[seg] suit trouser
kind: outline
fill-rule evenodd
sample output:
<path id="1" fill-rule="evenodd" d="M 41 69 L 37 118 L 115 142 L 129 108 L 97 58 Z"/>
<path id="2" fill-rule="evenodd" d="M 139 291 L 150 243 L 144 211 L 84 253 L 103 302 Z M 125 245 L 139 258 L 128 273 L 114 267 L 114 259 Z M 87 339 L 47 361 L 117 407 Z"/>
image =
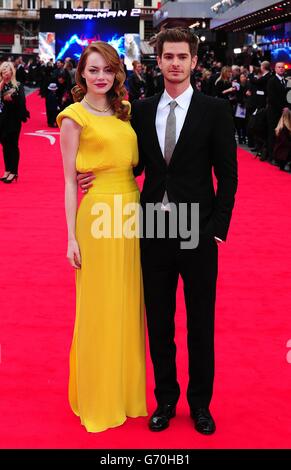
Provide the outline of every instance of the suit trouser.
<path id="1" fill-rule="evenodd" d="M 184 293 L 187 316 L 189 376 L 187 395 L 188 402 L 191 408 L 208 407 L 212 397 L 214 373 L 214 317 L 218 258 L 217 253 L 217 245 L 213 237 L 202 236 L 196 249 L 189 250 L 181 249 L 179 239 L 155 239 L 142 241 L 142 264 L 150 350 L 155 376 L 155 396 L 159 404 L 176 404 L 179 398 L 180 390 L 177 380 L 176 363 L 175 327 L 176 293 L 179 274 L 184 282 Z"/>
<path id="2" fill-rule="evenodd" d="M 13 174 L 18 174 L 18 167 L 20 154 L 19 149 L 19 139 L 21 127 L 20 125 L 19 129 L 1 135 L 0 140 L 3 147 L 3 152 L 5 167 L 5 171 L 9 171 Z"/>

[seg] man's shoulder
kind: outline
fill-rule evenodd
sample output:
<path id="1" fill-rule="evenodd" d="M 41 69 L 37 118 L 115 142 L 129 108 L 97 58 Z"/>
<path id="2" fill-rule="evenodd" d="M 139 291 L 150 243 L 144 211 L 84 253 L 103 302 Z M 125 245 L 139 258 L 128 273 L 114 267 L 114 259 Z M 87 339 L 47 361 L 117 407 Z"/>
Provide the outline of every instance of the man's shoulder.
<path id="1" fill-rule="evenodd" d="M 195 102 L 210 110 L 228 109 L 230 107 L 228 101 L 224 99 L 210 96 L 206 95 L 205 94 L 201 92 L 195 91 L 194 94 L 194 105 L 195 107 Z"/>
<path id="2" fill-rule="evenodd" d="M 132 116 L 134 121 L 139 120 L 139 118 L 145 119 L 144 118 L 145 116 L 149 116 L 149 115 L 152 111 L 159 100 L 161 95 L 162 94 L 157 94 L 150 97 L 141 99 L 139 100 L 134 100 L 132 103 Z"/>
<path id="3" fill-rule="evenodd" d="M 160 99 L 161 93 L 157 94 L 156 94 L 150 97 L 145 98 L 137 100 L 134 100 L 132 104 L 133 108 L 137 109 L 138 110 L 143 109 L 149 106 L 150 106 L 156 102 Z"/>
<path id="4" fill-rule="evenodd" d="M 273 75 L 269 78 L 268 83 L 269 84 L 275 84 L 279 83 L 279 80 L 277 76 L 275 75 Z"/>

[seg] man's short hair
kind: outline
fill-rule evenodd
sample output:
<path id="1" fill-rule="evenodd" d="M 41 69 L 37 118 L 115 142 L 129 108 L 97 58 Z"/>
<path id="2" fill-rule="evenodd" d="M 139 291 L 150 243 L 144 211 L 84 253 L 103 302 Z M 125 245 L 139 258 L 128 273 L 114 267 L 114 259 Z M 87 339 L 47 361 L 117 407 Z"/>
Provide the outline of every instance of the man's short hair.
<path id="1" fill-rule="evenodd" d="M 188 28 L 175 27 L 177 28 L 166 29 L 157 34 L 156 39 L 156 47 L 157 55 L 161 58 L 163 51 L 163 46 L 165 42 L 170 42 L 174 43 L 181 42 L 185 42 L 189 44 L 189 46 L 191 57 L 197 55 L 199 40 L 198 36 L 191 32 L 192 31 Z"/>
<path id="2" fill-rule="evenodd" d="M 261 65 L 265 70 L 269 71 L 271 70 L 271 66 L 270 62 L 266 61 L 263 61 L 261 64 Z"/>

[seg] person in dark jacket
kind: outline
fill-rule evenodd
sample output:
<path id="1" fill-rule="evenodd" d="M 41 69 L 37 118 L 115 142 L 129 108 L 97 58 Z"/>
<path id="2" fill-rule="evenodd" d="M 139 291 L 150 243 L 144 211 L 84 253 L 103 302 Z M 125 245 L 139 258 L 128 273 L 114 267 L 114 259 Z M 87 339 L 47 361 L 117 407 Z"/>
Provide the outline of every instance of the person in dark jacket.
<path id="1" fill-rule="evenodd" d="M 140 99 L 145 97 L 146 93 L 146 82 L 142 74 L 142 67 L 141 63 L 137 61 L 133 61 L 133 72 L 129 78 L 128 80 L 129 92 L 129 101 L 132 102 L 137 99 Z"/>
<path id="2" fill-rule="evenodd" d="M 231 80 L 232 76 L 232 72 L 230 67 L 226 66 L 222 68 L 220 76 L 218 78 L 215 83 L 215 96 L 229 101 L 230 103 L 230 96 L 234 94 L 237 88 L 233 87 Z"/>
<path id="3" fill-rule="evenodd" d="M 284 108 L 289 108 L 290 106 L 287 100 L 287 82 L 285 78 L 285 70 L 284 63 L 278 61 L 275 65 L 275 75 L 270 78 L 268 82 L 267 89 L 267 108 L 268 130 L 268 160 L 273 162 L 274 158 L 273 154 L 273 150 L 275 141 L 275 129 L 280 118 L 282 114 Z"/>
<path id="4" fill-rule="evenodd" d="M 46 107 L 47 123 L 49 127 L 57 127 L 56 120 L 56 118 L 60 110 L 60 107 L 58 101 L 58 94 L 57 96 L 58 87 L 56 83 L 52 83 L 48 86 L 48 90 L 46 98 Z"/>
<path id="5" fill-rule="evenodd" d="M 246 121 L 247 111 L 246 106 L 247 96 L 246 94 L 248 90 L 248 83 L 246 75 L 244 73 L 240 73 L 240 79 L 239 84 L 240 86 L 237 92 L 237 104 L 235 112 L 235 125 L 238 137 L 239 143 L 244 145 L 246 142 L 247 133 L 246 129 L 246 125 L 247 119 Z"/>
<path id="6" fill-rule="evenodd" d="M 0 67 L 0 141 L 3 147 L 3 151 L 5 166 L 5 172 L 1 179 L 2 182 L 9 184 L 17 180 L 18 175 L 19 153 L 19 139 L 22 122 L 25 122 L 29 116 L 29 113 L 26 108 L 25 97 L 23 86 L 16 81 L 15 75 L 15 68 L 11 62 L 3 62 Z"/>
<path id="7" fill-rule="evenodd" d="M 267 103 L 267 90 L 268 82 L 271 77 L 271 64 L 267 61 L 263 61 L 260 67 L 260 72 L 259 76 L 255 75 L 253 71 L 249 74 L 249 80 L 252 86 L 253 85 L 255 104 L 255 108 L 258 109 L 265 108 Z"/>
<path id="8" fill-rule="evenodd" d="M 281 117 L 275 130 L 276 139 L 275 141 L 273 153 L 274 158 L 279 164 L 281 170 L 287 169 L 288 170 L 290 169 L 291 157 L 291 111 L 288 109 L 284 109 Z"/>

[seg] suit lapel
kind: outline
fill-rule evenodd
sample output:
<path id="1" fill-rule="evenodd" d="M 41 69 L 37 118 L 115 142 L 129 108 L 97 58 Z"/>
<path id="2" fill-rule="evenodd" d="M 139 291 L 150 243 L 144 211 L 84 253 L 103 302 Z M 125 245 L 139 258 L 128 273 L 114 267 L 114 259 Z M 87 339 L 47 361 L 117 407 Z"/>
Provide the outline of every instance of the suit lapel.
<path id="1" fill-rule="evenodd" d="M 199 135 L 199 128 L 203 116 L 205 112 L 205 108 L 198 98 L 198 93 L 194 90 L 184 123 L 178 140 L 173 153 L 169 166 L 172 166 L 175 161 L 180 159 L 185 147 L 187 148 L 194 138 Z M 144 126 L 145 136 L 147 143 L 146 145 L 151 147 L 152 154 L 157 156 L 163 166 L 167 167 L 162 151 L 160 147 L 155 124 L 157 109 L 162 93 L 159 93 L 153 97 L 151 101 L 147 103 L 149 106 L 144 117 L 146 125 Z"/>
<path id="2" fill-rule="evenodd" d="M 192 97 L 185 119 L 182 129 L 180 133 L 179 138 L 175 147 L 169 166 L 173 165 L 177 159 L 179 159 L 185 148 L 185 147 L 189 147 L 190 143 L 195 139 L 195 136 L 199 136 L 199 128 L 201 124 L 202 118 L 205 112 L 205 108 L 198 98 L 198 93 L 194 91 Z"/>

